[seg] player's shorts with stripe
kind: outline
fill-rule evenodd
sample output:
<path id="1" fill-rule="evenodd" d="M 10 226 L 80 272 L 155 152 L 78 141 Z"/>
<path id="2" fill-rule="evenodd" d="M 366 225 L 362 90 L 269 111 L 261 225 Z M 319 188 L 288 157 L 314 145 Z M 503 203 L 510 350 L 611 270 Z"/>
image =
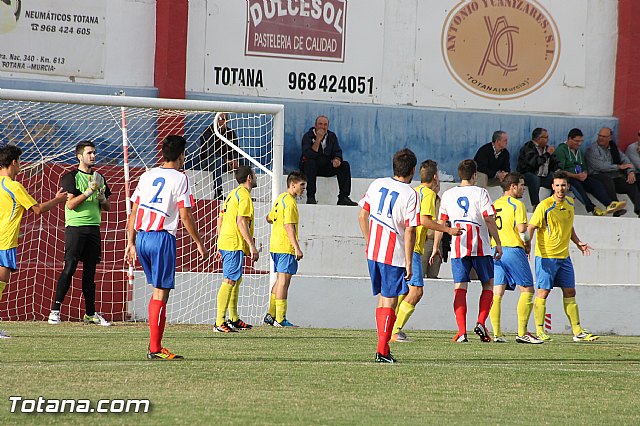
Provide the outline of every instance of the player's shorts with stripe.
<path id="1" fill-rule="evenodd" d="M 146 276 L 147 282 L 156 288 L 169 289 L 175 288 L 176 252 L 176 237 L 165 231 L 139 231 L 136 240 L 136 248 L 137 254 Z"/>
<path id="2" fill-rule="evenodd" d="M 223 277 L 233 281 L 237 281 L 241 278 L 242 274 L 242 269 L 244 256 L 244 252 L 242 250 L 228 251 L 224 250 L 220 250 L 222 258 L 223 270 Z"/>
<path id="3" fill-rule="evenodd" d="M 286 253 L 270 253 L 274 264 L 274 272 L 281 273 L 285 273 L 293 275 L 297 274 L 298 266 L 298 262 L 293 254 Z"/>
<path id="4" fill-rule="evenodd" d="M 411 286 L 422 287 L 424 286 L 423 273 L 422 263 L 420 254 L 416 252 L 413 252 L 412 257 L 412 278 L 406 283 Z"/>
<path id="5" fill-rule="evenodd" d="M 13 271 L 17 271 L 17 264 L 16 257 L 17 251 L 16 247 L 5 250 L 0 250 L 0 266 L 5 267 Z"/>
<path id="6" fill-rule="evenodd" d="M 368 259 L 368 266 L 372 284 L 373 296 L 380 294 L 384 297 L 396 297 L 399 295 L 408 293 L 408 288 L 406 280 L 404 278 L 406 268 L 389 265 Z"/>
<path id="7" fill-rule="evenodd" d="M 494 285 L 506 285 L 508 290 L 514 290 L 517 284 L 523 287 L 533 287 L 533 278 L 525 250 L 520 247 L 503 247 L 503 253 L 500 260 L 494 260 Z M 495 248 L 492 250 L 495 252 Z"/>
<path id="8" fill-rule="evenodd" d="M 69 226 L 65 228 L 65 261 L 72 261 L 76 260 L 96 264 L 101 261 L 101 249 L 100 226 Z"/>
<path id="9" fill-rule="evenodd" d="M 451 264 L 453 279 L 455 283 L 470 282 L 470 272 L 472 268 L 476 271 L 478 278 L 481 282 L 487 282 L 494 277 L 494 264 L 492 256 L 466 256 L 461 258 L 451 258 Z"/>
<path id="10" fill-rule="evenodd" d="M 562 259 L 550 258 L 543 258 L 536 256 L 535 261 L 536 288 L 550 290 L 555 287 L 568 288 L 575 288 L 575 277 L 573 265 L 570 257 Z"/>

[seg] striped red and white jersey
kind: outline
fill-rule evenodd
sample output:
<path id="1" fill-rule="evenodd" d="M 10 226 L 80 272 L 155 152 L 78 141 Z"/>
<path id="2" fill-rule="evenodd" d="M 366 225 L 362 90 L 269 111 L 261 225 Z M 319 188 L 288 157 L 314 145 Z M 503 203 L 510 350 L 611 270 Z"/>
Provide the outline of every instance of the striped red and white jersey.
<path id="1" fill-rule="evenodd" d="M 176 235 L 179 218 L 179 209 L 185 207 L 192 207 L 194 202 L 191 192 L 187 176 L 183 173 L 172 168 L 156 167 L 146 172 L 141 176 L 138 184 L 130 200 L 139 205 L 135 221 L 135 231 L 166 231 Z"/>
<path id="2" fill-rule="evenodd" d="M 374 181 L 369 187 L 364 197 L 360 200 L 359 205 L 369 213 L 369 239 L 367 243 L 367 258 L 377 262 L 400 267 L 406 267 L 404 244 L 405 228 L 418 226 L 420 212 L 417 192 L 408 184 L 392 178 L 381 178 Z"/>
<path id="3" fill-rule="evenodd" d="M 450 221 L 453 227 L 459 227 L 465 230 L 461 235 L 452 237 L 451 250 L 452 258 L 460 258 L 468 256 L 482 256 L 491 255 L 490 236 L 485 221 L 485 217 L 495 215 L 495 210 L 487 189 L 475 186 L 457 186 L 444 192 L 442 196 L 439 215 L 440 220 Z"/>

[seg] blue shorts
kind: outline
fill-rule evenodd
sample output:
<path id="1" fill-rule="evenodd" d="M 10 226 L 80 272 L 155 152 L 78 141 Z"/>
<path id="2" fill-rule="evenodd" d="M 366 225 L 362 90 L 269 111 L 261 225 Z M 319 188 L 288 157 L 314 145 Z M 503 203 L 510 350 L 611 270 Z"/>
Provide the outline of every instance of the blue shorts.
<path id="1" fill-rule="evenodd" d="M 380 263 L 372 260 L 368 260 L 368 266 L 372 284 L 373 296 L 380 294 L 384 297 L 388 297 L 389 298 L 408 293 L 408 288 L 407 283 L 404 278 L 405 272 L 405 268 Z"/>
<path id="2" fill-rule="evenodd" d="M 574 269 L 570 257 L 564 259 L 548 258 L 543 258 L 536 256 L 535 261 L 536 288 L 541 289 L 550 290 L 555 287 L 568 288 L 575 288 L 575 278 Z"/>
<path id="3" fill-rule="evenodd" d="M 176 252 L 176 237 L 165 231 L 150 231 L 152 232 L 139 231 L 136 240 L 136 249 L 138 257 L 146 276 L 147 282 L 156 288 L 169 289 L 175 288 Z"/>
<path id="4" fill-rule="evenodd" d="M 422 287 L 424 286 L 423 273 L 422 263 L 420 254 L 416 252 L 413 252 L 412 259 L 412 278 L 406 283 L 411 286 Z"/>
<path id="5" fill-rule="evenodd" d="M 476 271 L 478 277 L 481 282 L 487 282 L 494 278 L 494 264 L 492 256 L 466 256 L 462 258 L 452 258 L 451 263 L 453 279 L 455 283 L 466 283 L 470 282 L 470 277 L 469 275 L 472 268 Z"/>
<path id="6" fill-rule="evenodd" d="M 220 250 L 222 258 L 223 268 L 223 278 L 226 278 L 232 281 L 237 282 L 241 278 L 242 274 L 242 269 L 244 256 L 244 252 L 241 250 L 232 251 Z"/>
<path id="7" fill-rule="evenodd" d="M 0 250 L 0 266 L 5 267 L 13 271 L 17 271 L 17 266 L 16 257 L 17 251 L 16 247 L 5 250 Z"/>
<path id="8" fill-rule="evenodd" d="M 494 260 L 494 285 L 506 285 L 508 290 L 514 290 L 517 284 L 523 287 L 533 287 L 533 278 L 527 256 L 525 250 L 519 247 L 503 247 L 503 254 L 500 260 Z"/>
<path id="9" fill-rule="evenodd" d="M 292 275 L 296 275 L 298 268 L 298 262 L 294 255 L 286 253 L 270 253 L 272 259 L 274 263 L 274 272 L 280 273 L 284 273 Z"/>

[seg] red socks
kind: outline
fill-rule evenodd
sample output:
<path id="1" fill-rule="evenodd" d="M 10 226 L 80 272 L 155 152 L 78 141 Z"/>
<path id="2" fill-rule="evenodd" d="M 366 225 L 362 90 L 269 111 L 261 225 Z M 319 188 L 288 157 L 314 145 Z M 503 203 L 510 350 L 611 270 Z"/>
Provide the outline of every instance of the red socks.
<path id="1" fill-rule="evenodd" d="M 478 322 L 484 325 L 489 315 L 492 304 L 493 298 L 493 292 L 490 290 L 483 290 L 480 297 L 479 302 L 479 309 Z"/>
<path id="2" fill-rule="evenodd" d="M 152 298 L 149 303 L 148 312 L 149 316 L 150 340 L 149 351 L 153 353 L 161 352 L 162 347 L 161 342 L 166 321 L 166 305 L 160 300 L 154 299 Z"/>
<path id="3" fill-rule="evenodd" d="M 385 356 L 389 356 L 390 349 L 388 343 L 390 340 L 396 317 L 394 309 L 390 308 L 376 308 L 376 319 L 378 339 L 377 352 Z"/>
<path id="4" fill-rule="evenodd" d="M 466 289 L 454 289 L 454 303 L 453 303 L 457 326 L 458 326 L 458 335 L 466 334 L 466 325 L 467 305 L 466 301 L 467 291 Z"/>

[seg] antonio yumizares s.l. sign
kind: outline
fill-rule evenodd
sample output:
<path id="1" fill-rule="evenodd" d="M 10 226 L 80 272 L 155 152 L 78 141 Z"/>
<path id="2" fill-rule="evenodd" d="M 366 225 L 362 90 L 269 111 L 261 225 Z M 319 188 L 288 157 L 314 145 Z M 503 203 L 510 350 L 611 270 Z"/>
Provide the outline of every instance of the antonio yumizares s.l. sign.
<path id="1" fill-rule="evenodd" d="M 487 98 L 499 100 L 515 99 L 530 94 L 545 84 L 554 72 L 560 52 L 560 41 L 556 25 L 549 13 L 534 0 L 465 0 L 457 4 L 449 13 L 443 26 L 441 43 L 443 58 L 450 73 L 459 84 L 475 94 Z"/>

